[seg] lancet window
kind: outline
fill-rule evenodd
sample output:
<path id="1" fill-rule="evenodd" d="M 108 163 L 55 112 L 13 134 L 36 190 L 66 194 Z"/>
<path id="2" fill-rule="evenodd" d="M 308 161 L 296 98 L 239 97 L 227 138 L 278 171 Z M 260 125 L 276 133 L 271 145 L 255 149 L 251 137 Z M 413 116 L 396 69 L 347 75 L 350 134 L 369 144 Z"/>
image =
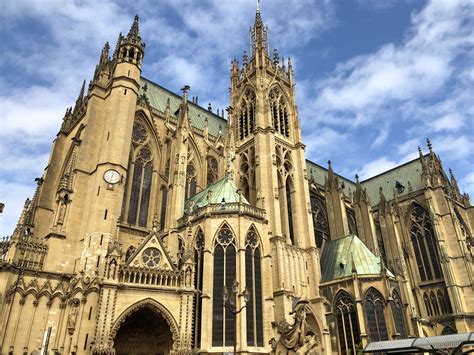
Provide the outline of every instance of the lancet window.
<path id="1" fill-rule="evenodd" d="M 187 165 L 186 172 L 186 178 L 185 195 L 185 199 L 187 199 L 195 195 L 197 190 L 196 170 L 195 166 L 191 163 Z"/>
<path id="2" fill-rule="evenodd" d="M 208 157 L 207 162 L 207 186 L 211 185 L 217 181 L 218 175 L 218 164 L 217 160 L 213 157 Z"/>
<path id="3" fill-rule="evenodd" d="M 276 152 L 274 164 L 277 165 L 279 190 L 280 211 L 282 218 L 282 226 L 283 232 L 290 240 L 292 244 L 295 244 L 295 238 L 293 218 L 295 211 L 293 182 L 290 175 L 293 173 L 293 163 L 291 153 L 290 151 L 278 145 L 277 145 L 275 150 Z"/>
<path id="4" fill-rule="evenodd" d="M 420 277 L 422 281 L 437 279 L 442 277 L 441 272 L 440 263 L 436 239 L 434 233 L 433 226 L 427 211 L 418 204 L 414 204 L 410 216 L 410 228 L 412 244 Z"/>
<path id="5" fill-rule="evenodd" d="M 351 208 L 346 207 L 346 213 L 348 222 L 349 232 L 349 233 L 354 235 L 358 235 L 357 225 L 356 222 L 355 213 L 353 209 Z"/>
<path id="6" fill-rule="evenodd" d="M 357 349 L 361 341 L 359 326 L 356 308 L 353 298 L 346 292 L 340 291 L 337 295 L 334 302 L 334 312 L 336 316 L 336 320 L 338 337 L 339 354 L 357 354 Z"/>
<path id="7" fill-rule="evenodd" d="M 316 245 L 319 248 L 321 248 L 323 241 L 329 239 L 329 226 L 327 212 L 326 203 L 322 196 L 316 195 L 318 194 L 311 193 L 310 198 L 313 220 L 314 233 Z"/>
<path id="8" fill-rule="evenodd" d="M 223 307 L 223 295 L 224 287 L 231 287 L 236 276 L 236 247 L 234 234 L 228 225 L 224 224 L 220 229 L 217 236 L 214 248 L 214 263 L 213 286 L 213 315 L 212 342 L 213 346 L 232 346 L 234 343 L 234 326 L 233 315 L 227 309 Z"/>
<path id="9" fill-rule="evenodd" d="M 241 160 L 239 172 L 241 179 L 241 185 L 242 193 L 246 199 L 251 203 L 249 204 L 255 205 L 256 201 L 256 192 L 255 171 L 255 152 L 254 147 L 251 147 L 245 151 L 240 154 Z"/>
<path id="10" fill-rule="evenodd" d="M 270 108 L 272 118 L 273 126 L 276 132 L 286 137 L 289 137 L 289 117 L 284 96 L 281 92 L 278 87 L 274 87 L 270 92 L 269 96 Z"/>
<path id="11" fill-rule="evenodd" d="M 167 186 L 162 186 L 161 191 L 161 202 L 160 221 L 160 229 L 163 229 L 165 224 L 166 217 L 167 201 L 168 190 Z"/>
<path id="12" fill-rule="evenodd" d="M 426 311 L 428 316 L 432 316 L 433 314 L 432 307 L 430 301 L 430 299 L 427 293 L 424 293 L 423 295 L 423 299 Z"/>
<path id="13" fill-rule="evenodd" d="M 397 291 L 394 290 L 392 293 L 392 297 L 391 306 L 396 332 L 399 333 L 401 338 L 407 338 L 408 335 L 407 332 L 404 314 L 404 306 L 400 296 Z"/>
<path id="14" fill-rule="evenodd" d="M 239 128 L 239 136 L 241 140 L 245 138 L 250 135 L 253 131 L 255 127 L 256 99 L 255 93 L 252 90 L 248 89 L 245 92 L 240 105 Z"/>
<path id="15" fill-rule="evenodd" d="M 366 316 L 367 325 L 370 341 L 377 341 L 388 340 L 388 337 L 384 313 L 385 304 L 383 296 L 378 291 L 371 287 L 367 292 L 363 304 L 364 312 Z"/>
<path id="16" fill-rule="evenodd" d="M 247 342 L 248 346 L 264 347 L 263 333 L 263 316 L 262 293 L 261 260 L 261 254 L 262 256 L 258 235 L 254 227 L 251 227 L 246 237 L 245 265 L 246 279 L 246 286 L 250 291 L 250 298 L 246 305 L 247 319 Z"/>
<path id="17" fill-rule="evenodd" d="M 201 334 L 202 312 L 202 302 L 203 280 L 204 251 L 205 242 L 204 235 L 201 229 L 199 228 L 196 234 L 194 245 L 194 262 L 195 266 L 194 281 L 194 285 L 197 292 L 194 299 L 195 318 L 195 322 L 193 332 L 194 348 L 199 349 L 201 346 Z"/>
<path id="18" fill-rule="evenodd" d="M 142 121 L 136 120 L 133 126 L 132 137 L 132 145 L 128 168 L 128 179 L 124 199 L 124 204 L 122 210 L 122 218 L 125 218 L 127 223 L 133 225 L 138 225 L 144 227 L 147 225 L 150 200 L 153 175 L 153 164 L 154 158 L 150 144 L 150 137 Z"/>

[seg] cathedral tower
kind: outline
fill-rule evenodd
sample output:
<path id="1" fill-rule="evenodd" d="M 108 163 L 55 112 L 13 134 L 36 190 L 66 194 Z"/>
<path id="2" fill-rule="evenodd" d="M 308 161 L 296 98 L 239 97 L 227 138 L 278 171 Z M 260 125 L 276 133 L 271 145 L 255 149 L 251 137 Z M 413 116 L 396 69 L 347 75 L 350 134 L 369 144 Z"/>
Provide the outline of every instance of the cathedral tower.
<path id="1" fill-rule="evenodd" d="M 319 254 L 312 231 L 313 227 L 306 170 L 305 153 L 305 146 L 302 142 L 301 131 L 295 99 L 292 62 L 280 59 L 277 49 L 271 56 L 270 49 L 269 30 L 263 23 L 259 8 L 257 8 L 254 23 L 250 30 L 250 52 L 244 51 L 241 69 L 236 59 L 232 60 L 231 73 L 231 95 L 232 117 L 228 130 L 232 132 L 235 142 L 234 177 L 243 194 L 251 204 L 265 210 L 269 225 L 268 235 L 272 248 L 273 280 L 276 320 L 290 316 L 292 297 L 306 297 L 315 301 L 311 305 L 314 314 L 322 314 L 322 303 L 318 302 L 319 266 Z M 314 327 L 320 330 L 325 327 L 322 323 Z"/>

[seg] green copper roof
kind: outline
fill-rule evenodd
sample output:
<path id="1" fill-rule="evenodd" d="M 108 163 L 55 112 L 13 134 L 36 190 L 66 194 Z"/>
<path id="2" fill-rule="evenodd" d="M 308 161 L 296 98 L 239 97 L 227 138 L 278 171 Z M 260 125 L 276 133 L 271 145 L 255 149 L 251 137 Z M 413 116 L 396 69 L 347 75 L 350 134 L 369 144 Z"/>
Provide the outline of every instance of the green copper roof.
<path id="1" fill-rule="evenodd" d="M 165 112 L 168 99 L 170 100 L 170 113 L 176 120 L 181 101 L 181 96 L 178 95 L 149 80 L 145 78 L 141 77 L 140 84 L 140 94 L 143 94 L 143 87 L 146 83 L 147 87 L 146 94 L 152 107 L 158 111 Z M 200 106 L 188 101 L 190 124 L 203 132 L 205 125 L 205 121 L 207 118 L 208 124 L 209 135 L 215 138 L 219 135 L 219 130 L 224 138 L 226 134 L 227 121 L 223 118 Z"/>
<path id="2" fill-rule="evenodd" d="M 419 157 L 413 160 L 373 177 L 361 182 L 361 186 L 367 190 L 367 193 L 373 206 L 378 204 L 380 199 L 379 196 L 379 190 L 381 186 L 386 200 L 390 200 L 394 198 L 394 190 L 398 181 L 403 187 L 403 191 L 400 190 L 397 194 L 400 197 L 410 193 L 408 186 L 411 185 L 412 191 L 421 190 L 423 187 L 422 178 L 422 167 Z M 429 159 L 429 154 L 425 155 L 425 159 Z"/>
<path id="3" fill-rule="evenodd" d="M 325 244 L 321 258 L 321 282 L 326 282 L 351 276 L 354 268 L 357 275 L 379 275 L 381 271 L 381 259 L 373 254 L 356 235 L 349 235 L 342 238 L 329 241 Z M 387 276 L 394 277 L 394 275 L 387 269 Z"/>
<path id="4" fill-rule="evenodd" d="M 242 203 L 249 205 L 249 203 L 243 195 L 239 195 L 238 189 L 233 180 L 230 177 L 226 176 L 224 178 L 209 186 L 208 187 L 185 201 L 185 212 L 189 213 L 191 208 L 198 208 L 203 207 L 208 205 L 208 203 L 215 204 L 220 204 L 223 200 L 226 203 L 238 203 L 240 198 Z M 211 192 L 209 198 L 208 196 L 209 192 Z"/>
<path id="5" fill-rule="evenodd" d="M 309 181 L 314 180 L 318 184 L 325 187 L 325 180 L 327 176 L 328 170 L 325 168 L 309 160 L 306 160 L 307 173 Z M 348 179 L 338 174 L 334 174 L 340 179 L 341 183 L 344 182 L 344 187 L 343 191 L 346 196 L 349 196 L 350 191 L 355 192 L 355 183 Z"/>
<path id="6" fill-rule="evenodd" d="M 366 189 L 372 206 L 378 205 L 380 201 L 379 192 L 380 187 L 382 187 L 386 200 L 392 200 L 394 197 L 394 189 L 396 188 L 397 182 L 403 186 L 403 191 L 398 191 L 398 196 L 401 197 L 409 193 L 409 185 L 411 185 L 412 191 L 422 190 L 423 186 L 421 177 L 422 173 L 420 158 L 415 159 L 361 182 L 362 189 Z M 308 178 L 311 182 L 312 178 L 319 185 L 324 186 L 328 170 L 325 168 L 313 162 L 306 160 Z M 352 181 L 340 175 L 336 174 L 344 185 L 344 195 L 349 196 L 350 192 L 355 193 L 355 183 Z M 425 159 L 430 159 L 429 154 L 425 154 Z"/>

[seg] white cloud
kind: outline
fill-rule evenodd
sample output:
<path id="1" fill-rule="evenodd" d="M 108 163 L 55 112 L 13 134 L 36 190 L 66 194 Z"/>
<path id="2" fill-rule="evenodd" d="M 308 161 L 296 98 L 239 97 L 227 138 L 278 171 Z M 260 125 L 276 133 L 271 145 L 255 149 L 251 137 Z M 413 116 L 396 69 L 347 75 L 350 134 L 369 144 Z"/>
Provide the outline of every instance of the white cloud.
<path id="1" fill-rule="evenodd" d="M 379 174 L 392 168 L 398 165 L 398 163 L 384 156 L 368 163 L 364 164 L 359 173 L 361 180 L 364 180 Z"/>
<path id="2" fill-rule="evenodd" d="M 435 132 L 442 131 L 456 131 L 463 127 L 464 123 L 464 119 L 461 115 L 454 113 L 452 114 L 448 114 L 441 117 L 436 120 L 431 124 L 432 128 Z"/>

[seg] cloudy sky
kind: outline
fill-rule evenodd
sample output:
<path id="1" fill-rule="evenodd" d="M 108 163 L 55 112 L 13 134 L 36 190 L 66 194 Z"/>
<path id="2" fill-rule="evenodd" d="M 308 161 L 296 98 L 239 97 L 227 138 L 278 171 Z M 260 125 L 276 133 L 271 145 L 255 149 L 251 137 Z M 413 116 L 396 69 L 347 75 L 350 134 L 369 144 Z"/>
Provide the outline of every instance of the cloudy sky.
<path id="1" fill-rule="evenodd" d="M 336 170 L 351 179 L 355 173 L 367 178 L 414 158 L 419 144 L 426 151 L 425 137 L 430 138 L 445 167 L 453 169 L 462 189 L 474 195 L 474 161 L 472 152 L 474 132 L 474 43 L 474 0 L 261 0 L 263 22 L 269 26 L 271 47 L 279 49 L 280 58 L 291 56 L 295 70 L 298 106 L 308 158 L 325 166 L 330 158 Z M 2 31 L 0 67 L 0 201 L 7 205 L 0 219 L 0 236 L 10 234 L 15 226 L 25 198 L 32 195 L 35 187 L 34 178 L 42 175 L 52 143 L 66 108 L 74 103 L 83 80 L 90 80 L 104 42 L 109 41 L 114 46 L 119 32 L 128 32 L 135 13 L 140 15 L 142 37 L 147 44 L 143 68 L 144 76 L 176 92 L 185 84 L 191 85 L 191 96 L 199 96 L 199 103 L 212 102 L 215 109 L 228 106 L 229 67 L 233 56 L 241 61 L 242 51 L 248 48 L 248 30 L 254 19 L 255 0 L 139 0 L 135 1 L 87 0 L 3 0 L 0 4 L 0 20 Z"/>

